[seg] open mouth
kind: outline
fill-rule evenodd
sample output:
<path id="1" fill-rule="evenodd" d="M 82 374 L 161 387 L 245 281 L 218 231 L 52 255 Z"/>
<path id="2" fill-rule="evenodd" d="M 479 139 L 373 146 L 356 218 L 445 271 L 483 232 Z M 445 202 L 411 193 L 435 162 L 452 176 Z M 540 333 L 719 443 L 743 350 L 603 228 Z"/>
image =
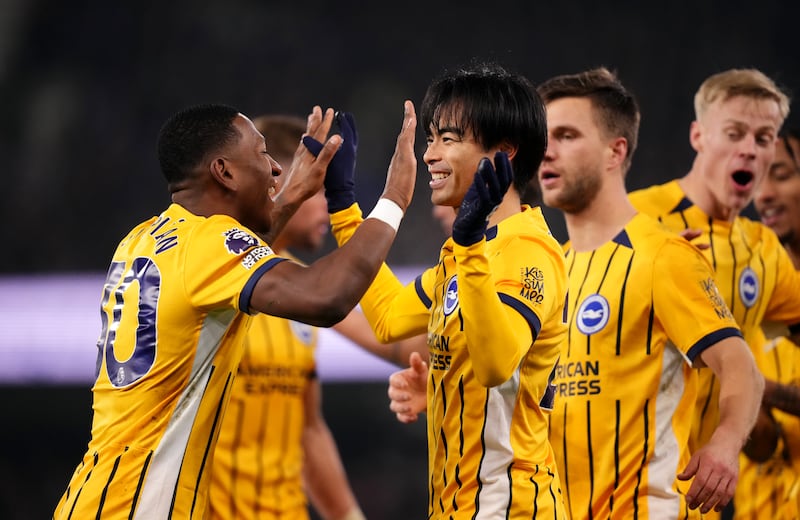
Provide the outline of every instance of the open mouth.
<path id="1" fill-rule="evenodd" d="M 733 173 L 732 178 L 735 184 L 741 187 L 748 186 L 752 182 L 754 177 L 753 173 L 745 170 L 740 170 Z"/>

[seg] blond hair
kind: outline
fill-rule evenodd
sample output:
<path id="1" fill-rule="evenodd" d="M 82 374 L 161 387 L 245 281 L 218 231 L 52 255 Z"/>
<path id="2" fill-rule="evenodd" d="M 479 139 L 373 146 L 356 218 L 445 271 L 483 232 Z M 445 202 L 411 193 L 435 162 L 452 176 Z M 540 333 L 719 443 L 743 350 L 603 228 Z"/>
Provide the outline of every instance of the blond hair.
<path id="1" fill-rule="evenodd" d="M 790 100 L 788 96 L 773 80 L 757 69 L 731 69 L 709 76 L 701 85 L 696 94 L 694 99 L 695 117 L 700 120 L 710 105 L 718 101 L 724 101 L 737 96 L 743 96 L 755 99 L 771 99 L 778 104 L 781 119 L 785 120 L 789 113 L 790 107 Z"/>

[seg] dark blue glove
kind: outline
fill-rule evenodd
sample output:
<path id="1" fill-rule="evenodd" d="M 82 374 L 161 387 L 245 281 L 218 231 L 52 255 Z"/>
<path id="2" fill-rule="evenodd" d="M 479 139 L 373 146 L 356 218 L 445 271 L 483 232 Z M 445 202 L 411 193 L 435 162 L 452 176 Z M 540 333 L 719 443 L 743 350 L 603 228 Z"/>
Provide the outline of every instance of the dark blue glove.
<path id="1" fill-rule="evenodd" d="M 353 115 L 346 112 L 337 112 L 335 119 L 343 139 L 343 143 L 329 164 L 324 181 L 325 191 L 329 213 L 333 213 L 349 207 L 355 202 L 355 183 L 354 178 L 358 138 Z M 303 142 L 312 154 L 317 156 L 323 147 L 322 143 L 309 136 L 303 136 Z"/>
<path id="2" fill-rule="evenodd" d="M 465 195 L 453 224 L 452 238 L 458 245 L 467 246 L 480 242 L 485 233 L 488 220 L 490 216 L 501 202 L 513 179 L 512 169 L 507 155 L 503 152 L 496 152 L 495 159 L 496 171 L 489 158 L 483 158 L 480 162 L 472 184 Z"/>

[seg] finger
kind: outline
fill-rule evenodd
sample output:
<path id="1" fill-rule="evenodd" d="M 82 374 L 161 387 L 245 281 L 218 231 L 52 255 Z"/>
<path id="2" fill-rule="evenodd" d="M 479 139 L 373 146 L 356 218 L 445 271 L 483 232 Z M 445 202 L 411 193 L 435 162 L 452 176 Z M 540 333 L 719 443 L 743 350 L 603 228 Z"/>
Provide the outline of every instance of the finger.
<path id="1" fill-rule="evenodd" d="M 479 164 L 478 170 L 481 174 L 484 185 L 487 186 L 487 194 L 489 197 L 489 201 L 494 205 L 502 199 L 503 194 L 497 174 L 491 161 L 484 157 Z"/>
<path id="2" fill-rule="evenodd" d="M 335 135 L 328 139 L 323 148 L 317 156 L 316 162 L 320 167 L 326 168 L 342 144 L 342 140 L 341 136 Z"/>
<path id="3" fill-rule="evenodd" d="M 413 351 L 410 356 L 409 361 L 410 367 L 416 375 L 424 375 L 427 370 L 426 364 L 423 360 L 419 353 Z"/>
<path id="4" fill-rule="evenodd" d="M 694 476 L 697 471 L 698 467 L 698 460 L 696 456 L 693 456 L 688 463 L 684 470 L 680 474 L 676 475 L 679 480 L 689 480 Z"/>
<path id="5" fill-rule="evenodd" d="M 391 400 L 389 406 L 390 410 L 396 413 L 412 413 L 411 406 L 407 402 L 395 400 Z"/>
<path id="6" fill-rule="evenodd" d="M 478 170 L 475 174 L 472 187 L 475 191 L 478 199 L 482 202 L 482 205 L 491 206 L 495 205 L 491 198 L 491 196 L 487 187 L 482 170 L 486 168 L 483 166 L 487 163 L 489 164 L 488 168 L 492 168 L 489 160 L 485 158 L 480 161 Z"/>
<path id="7" fill-rule="evenodd" d="M 309 135 L 305 135 L 301 138 L 303 143 L 310 153 L 317 157 L 322 150 L 324 145 Z"/>
<path id="8" fill-rule="evenodd" d="M 403 372 L 402 371 L 396 372 L 390 375 L 389 380 L 389 388 L 390 392 L 393 388 L 402 389 L 407 389 L 408 385 L 406 378 Z"/>
<path id="9" fill-rule="evenodd" d="M 312 109 L 307 118 L 307 126 L 306 133 L 313 134 L 316 130 L 320 124 L 322 120 L 322 111 L 320 106 L 315 105 Z"/>
<path id="10" fill-rule="evenodd" d="M 336 122 L 346 143 L 350 143 L 353 148 L 357 147 L 358 143 L 358 137 L 353 114 L 346 112 L 336 112 Z"/>
<path id="11" fill-rule="evenodd" d="M 412 102 L 407 99 L 404 103 L 404 118 L 400 134 L 397 141 L 404 140 L 407 145 L 409 141 L 412 148 L 413 149 L 417 119 L 414 106 Z"/>
<path id="12" fill-rule="evenodd" d="M 315 116 L 309 119 L 309 127 L 308 125 L 307 133 L 322 143 L 327 137 L 333 124 L 335 113 L 332 108 L 328 108 L 323 112 L 321 108 L 317 106 L 315 109 Z"/>
<path id="13" fill-rule="evenodd" d="M 513 168 L 507 154 L 504 152 L 497 152 L 495 156 L 495 170 L 502 188 L 503 194 L 507 191 L 509 186 L 513 183 Z"/>
<path id="14" fill-rule="evenodd" d="M 358 135 L 357 128 L 355 122 L 354 116 L 352 113 L 346 112 L 345 115 L 347 121 L 350 127 L 353 146 L 357 147 L 358 143 Z"/>
<path id="15" fill-rule="evenodd" d="M 398 413 L 396 416 L 399 422 L 406 424 L 408 424 L 416 422 L 418 418 L 418 414 L 403 414 Z"/>

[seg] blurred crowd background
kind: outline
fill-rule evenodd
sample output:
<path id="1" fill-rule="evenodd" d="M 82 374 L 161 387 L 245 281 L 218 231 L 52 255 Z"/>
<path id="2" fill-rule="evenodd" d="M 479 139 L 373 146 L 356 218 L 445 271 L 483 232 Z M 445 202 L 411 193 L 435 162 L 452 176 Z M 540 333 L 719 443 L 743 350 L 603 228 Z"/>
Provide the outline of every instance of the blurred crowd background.
<path id="1" fill-rule="evenodd" d="M 474 58 L 495 60 L 538 83 L 551 76 L 603 65 L 612 68 L 638 97 L 643 115 L 639 146 L 627 181 L 631 190 L 682 175 L 693 157 L 688 140 L 695 90 L 708 75 L 731 67 L 758 67 L 791 93 L 800 91 L 800 4 L 791 0 L 638 2 L 547 1 L 365 2 L 227 0 L 223 2 L 158 1 L 114 2 L 95 0 L 0 0 L 0 152 L 6 177 L 0 192 L 0 275 L 90 272 L 103 272 L 118 241 L 135 224 L 161 211 L 170 201 L 155 156 L 156 137 L 163 120 L 187 105 L 208 102 L 227 103 L 252 117 L 264 113 L 307 114 L 314 104 L 354 112 L 360 135 L 357 196 L 363 208 L 371 208 L 380 193 L 401 120 L 403 99 L 419 103 L 429 81 L 444 69 L 455 68 Z M 0 446 L 0 518 L 46 518 L 50 514 L 89 438 L 90 398 L 88 387 L 0 387 Z M 420 518 L 426 507 L 424 424 L 407 427 L 396 424 L 386 408 L 385 384 L 355 382 L 326 388 L 325 410 L 368 518 Z M 430 264 L 436 260 L 443 235 L 431 221 L 426 171 L 420 159 L 417 193 L 389 257 L 389 264 Z M 545 212 L 558 238 L 565 239 L 561 217 L 551 211 Z M 416 142 L 420 158 L 426 140 L 420 129 Z"/>

